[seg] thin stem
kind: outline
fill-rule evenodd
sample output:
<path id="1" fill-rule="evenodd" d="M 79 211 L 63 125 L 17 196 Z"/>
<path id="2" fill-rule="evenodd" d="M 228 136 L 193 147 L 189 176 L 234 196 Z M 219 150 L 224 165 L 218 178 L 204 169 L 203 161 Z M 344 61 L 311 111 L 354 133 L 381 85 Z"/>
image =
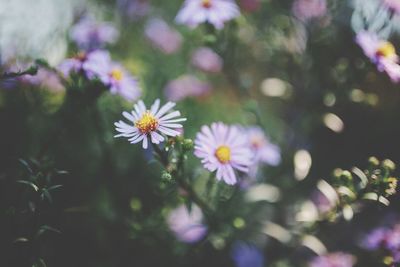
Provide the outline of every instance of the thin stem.
<path id="1" fill-rule="evenodd" d="M 198 195 L 184 177 L 184 173 L 183 169 L 184 163 L 184 153 L 182 150 L 178 161 L 178 168 L 171 171 L 172 176 L 174 176 L 179 186 L 186 191 L 190 199 L 200 207 L 205 213 L 211 214 L 214 212 L 212 208 L 208 206 L 208 204 L 201 198 Z M 152 143 L 153 148 L 161 163 L 168 171 L 169 168 L 169 161 L 167 156 L 157 145 Z"/>

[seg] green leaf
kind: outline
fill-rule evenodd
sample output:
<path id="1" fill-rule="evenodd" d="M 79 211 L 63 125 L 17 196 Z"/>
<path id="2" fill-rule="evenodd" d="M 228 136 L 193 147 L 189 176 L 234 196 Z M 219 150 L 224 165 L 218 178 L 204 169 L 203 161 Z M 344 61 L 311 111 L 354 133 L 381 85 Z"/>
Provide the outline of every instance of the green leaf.
<path id="1" fill-rule="evenodd" d="M 53 199 L 52 201 L 52 197 L 50 193 L 47 189 L 43 188 L 45 189 L 42 189 L 42 193 L 41 195 L 42 199 L 47 198 L 50 203 L 52 203 Z"/>
<path id="2" fill-rule="evenodd" d="M 33 183 L 29 181 L 23 180 L 17 180 L 19 181 L 15 181 L 18 183 L 27 185 L 31 187 L 37 192 L 39 191 L 39 187 Z"/>
<path id="3" fill-rule="evenodd" d="M 40 227 L 36 234 L 36 238 L 40 237 L 40 236 L 46 232 L 53 232 L 59 234 L 61 234 L 61 231 L 57 229 L 47 225 L 44 225 Z"/>
<path id="4" fill-rule="evenodd" d="M 33 174 L 33 172 L 28 162 L 22 159 L 17 160 L 29 171 L 29 173 Z"/>
<path id="5" fill-rule="evenodd" d="M 33 264 L 32 267 L 47 267 L 47 266 L 44 260 L 40 258 L 39 258 L 36 263 Z"/>
<path id="6" fill-rule="evenodd" d="M 50 191 L 63 187 L 63 185 L 55 185 L 48 187 L 47 190 Z"/>

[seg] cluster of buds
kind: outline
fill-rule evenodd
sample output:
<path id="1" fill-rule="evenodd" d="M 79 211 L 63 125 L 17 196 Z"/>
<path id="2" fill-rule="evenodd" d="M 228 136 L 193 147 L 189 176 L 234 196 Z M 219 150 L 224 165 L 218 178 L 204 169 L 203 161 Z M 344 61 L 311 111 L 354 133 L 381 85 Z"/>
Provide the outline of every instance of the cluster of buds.
<path id="1" fill-rule="evenodd" d="M 344 204 L 350 204 L 358 200 L 364 199 L 375 200 L 387 205 L 390 202 L 386 199 L 396 193 L 396 191 L 398 178 L 393 176 L 396 166 L 391 160 L 387 159 L 380 161 L 375 157 L 371 157 L 369 160 L 369 167 L 363 171 L 355 167 L 351 171 L 339 169 L 334 170 L 332 186 L 336 189 L 340 202 Z"/>

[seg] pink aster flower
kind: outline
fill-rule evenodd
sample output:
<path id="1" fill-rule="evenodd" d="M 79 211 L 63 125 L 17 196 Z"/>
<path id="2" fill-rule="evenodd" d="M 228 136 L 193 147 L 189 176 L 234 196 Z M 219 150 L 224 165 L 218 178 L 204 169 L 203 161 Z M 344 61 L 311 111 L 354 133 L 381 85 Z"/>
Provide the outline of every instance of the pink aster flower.
<path id="1" fill-rule="evenodd" d="M 181 34 L 172 28 L 164 21 L 160 19 L 152 19 L 146 24 L 145 29 L 145 35 L 146 37 L 154 47 L 160 50 L 166 54 L 170 54 L 174 53 L 180 49 L 182 42 L 182 38 Z"/>
<path id="2" fill-rule="evenodd" d="M 400 74 L 399 57 L 396 52 L 395 48 L 392 43 L 385 40 L 380 39 L 375 33 L 364 31 L 358 33 L 356 37 L 356 41 L 363 50 L 365 54 L 377 67 L 380 72 L 386 72 L 390 78 L 394 82 L 400 82 Z"/>
<path id="3" fill-rule="evenodd" d="M 327 5 L 326 0 L 295 0 L 292 7 L 292 11 L 293 13 L 298 19 L 303 20 L 307 20 L 315 18 L 323 17 L 326 14 L 327 10 Z"/>
<path id="4" fill-rule="evenodd" d="M 383 2 L 387 7 L 391 9 L 395 12 L 400 14 L 400 1 L 398 0 L 383 0 Z"/>
<path id="5" fill-rule="evenodd" d="M 138 84 L 137 80 L 127 72 L 123 66 L 115 62 L 111 61 L 109 53 L 105 51 L 98 50 L 89 54 L 82 67 L 85 71 L 89 79 L 93 79 L 98 78 L 105 85 L 109 87 L 112 94 L 116 94 L 120 95 L 129 101 L 133 101 L 139 98 L 141 94 Z"/>
<path id="6" fill-rule="evenodd" d="M 170 81 L 166 86 L 164 90 L 166 96 L 168 100 L 175 101 L 179 101 L 184 99 L 188 97 L 200 97 L 205 95 L 210 92 L 211 88 L 209 84 L 205 82 L 201 81 L 194 76 L 190 75 L 183 75 L 174 80 Z"/>
<path id="7" fill-rule="evenodd" d="M 165 139 L 162 134 L 173 137 L 180 135 L 180 131 L 175 130 L 184 127 L 177 122 L 186 121 L 186 118 L 179 118 L 182 114 L 178 111 L 169 112 L 176 104 L 172 102 L 169 102 L 160 108 L 160 101 L 158 98 L 153 104 L 150 109 L 147 109 L 145 105 L 141 100 L 136 104 L 134 105 L 134 109 L 130 112 L 122 112 L 123 116 L 129 121 L 129 124 L 121 120 L 115 123 L 116 130 L 121 133 L 114 136 L 117 137 L 126 137 L 132 144 L 141 142 L 144 149 L 148 149 L 148 138 L 153 144 L 158 144 L 164 141 Z"/>
<path id="8" fill-rule="evenodd" d="M 203 214 L 201 210 L 197 205 L 193 205 L 190 212 L 185 205 L 182 205 L 170 212 L 168 216 L 167 221 L 168 225 L 171 230 L 180 241 L 187 243 L 193 243 L 198 241 L 202 239 L 206 235 L 207 231 L 207 227 L 202 223 L 203 219 Z"/>
<path id="9" fill-rule="evenodd" d="M 206 47 L 201 47 L 194 51 L 194 52 L 191 59 L 192 65 L 201 70 L 205 72 L 213 73 L 217 73 L 221 71 L 223 66 L 223 61 L 221 57 L 211 49 Z"/>
<path id="10" fill-rule="evenodd" d="M 316 257 L 309 265 L 311 267 L 352 267 L 355 263 L 355 259 L 352 255 L 341 252 L 336 252 L 338 253 L 332 253 L 321 256 Z"/>
<path id="11" fill-rule="evenodd" d="M 183 5 L 176 18 L 176 22 L 180 24 L 185 24 L 193 28 L 197 26 L 202 23 L 208 22 L 218 29 L 222 29 L 225 22 L 231 20 L 236 17 L 240 15 L 239 7 L 237 5 L 234 0 L 186 0 Z"/>
<path id="12" fill-rule="evenodd" d="M 232 185 L 238 182 L 234 169 L 245 173 L 249 171 L 249 166 L 253 165 L 252 156 L 252 152 L 249 147 L 247 137 L 239 127 L 226 125 L 220 122 L 212 123 L 211 127 L 207 126 L 203 126 L 198 134 L 197 134 L 195 142 L 195 155 L 200 158 L 205 168 L 212 172 L 216 171 L 216 176 L 218 180 L 222 180 L 226 183 Z"/>

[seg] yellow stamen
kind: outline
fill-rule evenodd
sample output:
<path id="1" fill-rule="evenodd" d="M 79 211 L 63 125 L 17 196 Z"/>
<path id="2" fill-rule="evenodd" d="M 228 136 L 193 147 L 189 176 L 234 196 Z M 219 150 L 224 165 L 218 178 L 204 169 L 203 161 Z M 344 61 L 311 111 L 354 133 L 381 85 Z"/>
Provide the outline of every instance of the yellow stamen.
<path id="1" fill-rule="evenodd" d="M 221 146 L 220 146 L 216 149 L 215 154 L 216 157 L 220 163 L 224 164 L 229 162 L 231 158 L 231 151 L 229 147 L 223 145 Z"/>
<path id="2" fill-rule="evenodd" d="M 117 69 L 113 69 L 111 72 L 111 74 L 110 74 L 112 78 L 118 81 L 121 81 L 123 77 L 123 74 L 121 70 Z"/>
<path id="3" fill-rule="evenodd" d="M 143 115 L 139 120 L 135 122 L 135 127 L 137 127 L 141 133 L 147 134 L 151 132 L 156 130 L 158 126 L 158 120 L 149 112 L 151 111 L 146 111 Z"/>
<path id="4" fill-rule="evenodd" d="M 376 52 L 377 56 L 381 56 L 385 58 L 389 58 L 395 56 L 396 56 L 396 50 L 392 43 L 388 42 L 383 42 L 381 46 L 378 48 Z"/>
<path id="5" fill-rule="evenodd" d="M 202 6 L 205 8 L 210 8 L 211 6 L 211 0 L 202 0 Z"/>

